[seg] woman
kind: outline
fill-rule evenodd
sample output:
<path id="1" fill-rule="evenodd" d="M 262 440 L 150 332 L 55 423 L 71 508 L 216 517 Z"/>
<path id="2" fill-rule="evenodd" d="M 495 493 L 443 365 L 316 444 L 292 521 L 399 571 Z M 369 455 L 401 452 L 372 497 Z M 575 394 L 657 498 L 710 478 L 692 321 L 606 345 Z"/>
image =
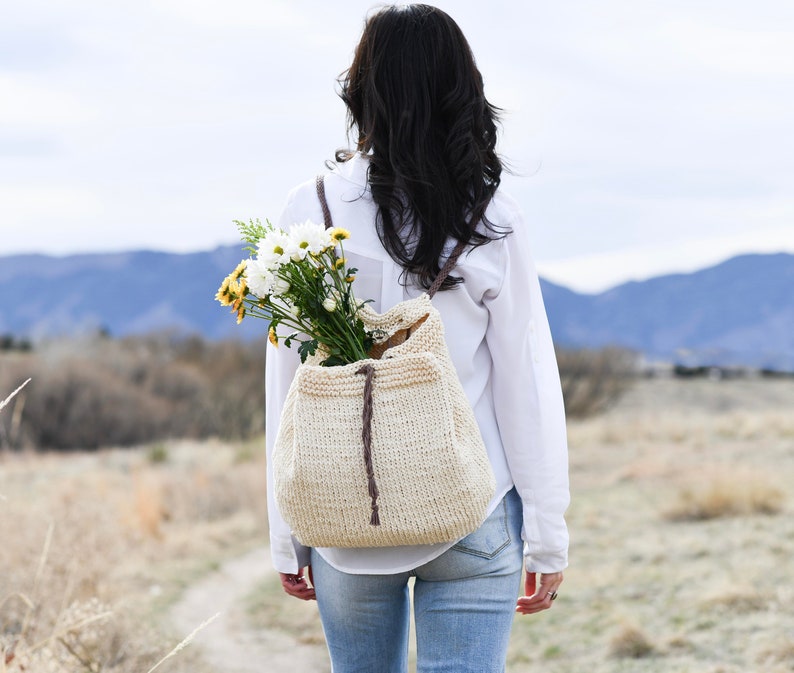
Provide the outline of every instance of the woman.
<path id="1" fill-rule="evenodd" d="M 418 671 L 503 672 L 513 616 L 547 610 L 556 596 L 567 564 L 568 535 L 563 515 L 569 502 L 564 411 L 555 356 L 524 221 L 515 203 L 499 189 L 501 165 L 496 153 L 496 109 L 485 99 L 481 77 L 464 36 L 449 15 L 427 5 L 389 6 L 368 18 L 352 64 L 340 82 L 351 129 L 357 137 L 356 152 L 338 152 L 336 165 L 325 178 L 325 190 L 333 221 L 352 232 L 344 250 L 351 266 L 357 267 L 356 296 L 374 299 L 373 308 L 382 312 L 428 288 L 457 242 L 464 241 L 467 249 L 433 301 L 443 318 L 450 353 L 481 430 L 498 486 L 482 527 L 462 540 L 443 544 L 369 549 L 305 548 L 294 539 L 278 511 L 268 477 L 272 557 L 286 593 L 305 600 L 316 599 L 335 672 L 406 672 L 409 622 L 409 579 L 413 578 Z M 267 359 L 267 448 L 271 451 L 283 402 L 299 358 L 293 350 L 269 348 Z M 282 228 L 303 220 L 324 221 L 313 180 L 294 189 L 280 220 Z M 518 598 L 523 567 L 526 571 L 525 595 Z"/>

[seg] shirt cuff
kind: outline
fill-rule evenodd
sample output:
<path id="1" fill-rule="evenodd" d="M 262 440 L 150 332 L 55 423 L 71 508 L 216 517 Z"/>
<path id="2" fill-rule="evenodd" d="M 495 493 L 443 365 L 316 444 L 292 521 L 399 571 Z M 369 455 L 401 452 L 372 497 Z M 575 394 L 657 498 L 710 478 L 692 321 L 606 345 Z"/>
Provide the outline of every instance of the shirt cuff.
<path id="1" fill-rule="evenodd" d="M 530 553 L 526 545 L 524 546 L 525 568 L 528 573 L 553 573 L 560 572 L 568 566 L 568 554 L 567 549 L 554 552 L 534 553 Z"/>
<path id="2" fill-rule="evenodd" d="M 310 564 L 310 548 L 301 544 L 292 536 L 280 536 L 276 537 L 271 535 L 270 542 L 270 547 L 272 562 L 275 569 L 280 573 L 295 574 L 302 568 Z"/>

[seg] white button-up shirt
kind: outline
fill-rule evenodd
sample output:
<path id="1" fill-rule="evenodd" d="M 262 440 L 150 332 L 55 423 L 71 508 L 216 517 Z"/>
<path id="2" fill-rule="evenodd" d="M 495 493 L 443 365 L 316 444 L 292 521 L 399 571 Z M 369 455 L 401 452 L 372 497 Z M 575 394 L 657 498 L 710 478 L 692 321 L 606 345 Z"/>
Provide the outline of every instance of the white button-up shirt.
<path id="1" fill-rule="evenodd" d="M 463 253 L 451 275 L 465 279 L 455 289 L 437 292 L 432 302 L 442 315 L 449 352 L 479 425 L 496 479 L 496 489 L 489 514 L 514 485 L 522 501 L 526 569 L 530 572 L 558 572 L 567 566 L 568 535 L 564 515 L 569 502 L 566 429 L 559 376 L 550 332 L 525 225 L 516 203 L 499 190 L 485 213 L 489 221 L 513 231 L 507 236 Z M 343 243 L 349 266 L 358 268 L 354 288 L 359 299 L 373 299 L 372 306 L 379 313 L 424 291 L 412 285 L 404 286 L 402 268 L 392 260 L 379 241 L 375 226 L 377 208 L 370 195 L 366 180 L 368 161 L 363 155 L 337 166 L 325 178 L 325 192 L 334 224 L 350 231 L 351 237 Z M 268 461 L 268 502 L 271 548 L 274 565 L 278 571 L 291 574 L 308 564 L 308 550 L 293 538 L 275 503 L 270 458 L 284 401 L 299 360 L 296 348 L 268 346 L 266 376 L 266 426 Z M 333 567 L 348 573 L 385 574 L 406 571 L 434 559 L 455 543 L 362 549 L 324 548 L 317 550 Z M 282 229 L 306 220 L 324 222 L 313 179 L 292 190 L 278 223 Z"/>

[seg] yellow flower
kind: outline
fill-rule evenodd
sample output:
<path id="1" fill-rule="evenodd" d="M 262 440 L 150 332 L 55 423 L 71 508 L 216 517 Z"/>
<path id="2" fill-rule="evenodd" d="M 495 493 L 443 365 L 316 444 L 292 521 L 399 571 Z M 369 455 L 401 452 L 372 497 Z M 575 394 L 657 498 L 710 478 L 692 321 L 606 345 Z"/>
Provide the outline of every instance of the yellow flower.
<path id="1" fill-rule="evenodd" d="M 355 275 L 350 275 L 345 278 L 345 281 L 348 283 L 352 283 L 355 279 Z"/>
<path id="2" fill-rule="evenodd" d="M 224 280 L 216 293 L 215 298 L 222 306 L 226 306 L 231 304 L 232 300 L 229 293 L 229 285 L 231 281 L 231 276 L 227 276 Z"/>
<path id="3" fill-rule="evenodd" d="M 338 270 L 342 268 L 346 263 L 346 259 L 344 258 L 338 258 L 334 263 L 334 268 Z"/>
<path id="4" fill-rule="evenodd" d="M 334 227 L 329 233 L 331 240 L 338 242 L 350 238 L 350 232 L 344 228 L 338 227 Z"/>
<path id="5" fill-rule="evenodd" d="M 247 260 L 242 260 L 237 266 L 233 272 L 232 271 L 231 277 L 235 280 L 239 279 L 245 271 L 247 266 Z"/>
<path id="6" fill-rule="evenodd" d="M 271 326 L 268 333 L 268 338 L 270 342 L 273 346 L 277 348 L 278 346 L 278 338 L 275 329 Z"/>
<path id="7" fill-rule="evenodd" d="M 239 325 L 242 321 L 246 313 L 246 311 L 245 306 L 241 304 L 237 312 L 237 324 Z"/>
<path id="8" fill-rule="evenodd" d="M 239 298 L 241 295 L 241 286 L 239 281 L 235 280 L 230 277 L 230 281 L 228 285 L 228 294 L 232 300 Z"/>

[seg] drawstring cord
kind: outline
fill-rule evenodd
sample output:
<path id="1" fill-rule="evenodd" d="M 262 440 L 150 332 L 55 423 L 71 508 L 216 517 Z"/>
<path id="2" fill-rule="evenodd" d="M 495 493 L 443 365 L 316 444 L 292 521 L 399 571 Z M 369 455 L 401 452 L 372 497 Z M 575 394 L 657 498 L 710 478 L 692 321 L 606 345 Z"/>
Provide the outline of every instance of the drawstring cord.
<path id="1" fill-rule="evenodd" d="M 368 483 L 368 492 L 371 499 L 371 505 L 372 513 L 369 525 L 380 526 L 379 511 L 377 500 L 379 494 L 374 475 L 372 460 L 372 426 L 373 404 L 372 392 L 375 369 L 371 364 L 365 364 L 356 373 L 365 375 L 365 379 L 363 395 L 364 402 L 362 416 L 362 437 L 364 449 L 363 453 Z"/>
<path id="2" fill-rule="evenodd" d="M 372 392 L 375 370 L 371 364 L 365 364 L 355 373 L 366 375 L 363 396 L 364 400 L 362 416 L 362 438 L 364 446 L 364 460 L 368 483 L 368 493 L 371 499 L 371 513 L 370 525 L 380 526 L 379 509 L 377 502 L 379 493 L 375 479 L 372 461 L 372 426 L 373 404 Z M 465 247 L 464 242 L 458 242 L 428 291 L 428 295 L 432 299 L 456 264 Z M 322 208 L 323 218 L 326 229 L 332 227 L 332 218 L 325 194 L 324 176 L 318 174 L 315 184 L 318 197 Z M 409 327 L 406 339 L 411 331 Z"/>

